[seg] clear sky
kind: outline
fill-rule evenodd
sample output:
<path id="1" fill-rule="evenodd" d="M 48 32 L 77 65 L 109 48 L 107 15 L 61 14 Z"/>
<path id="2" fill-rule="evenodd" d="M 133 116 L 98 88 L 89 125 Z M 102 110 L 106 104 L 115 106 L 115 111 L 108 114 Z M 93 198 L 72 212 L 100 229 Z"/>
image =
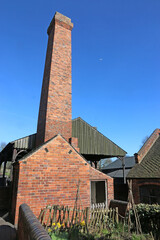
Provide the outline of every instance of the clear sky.
<path id="1" fill-rule="evenodd" d="M 160 103 L 159 99 L 160 79 L 160 0 L 83 0 L 79 1 L 73 0 L 33 0 L 23 1 L 17 0 L 9 1 L 1 1 L 0 8 L 0 142 L 8 142 L 36 132 L 41 89 L 47 44 L 47 28 L 56 10 L 57 11 L 71 18 L 74 25 L 72 32 L 72 77 L 73 85 L 72 90 L 73 94 L 72 101 L 72 117 L 75 118 L 79 116 L 92 125 L 97 127 L 99 131 L 109 138 L 125 150 L 131 155 L 138 151 L 144 138 L 152 133 L 155 128 L 160 128 Z"/>

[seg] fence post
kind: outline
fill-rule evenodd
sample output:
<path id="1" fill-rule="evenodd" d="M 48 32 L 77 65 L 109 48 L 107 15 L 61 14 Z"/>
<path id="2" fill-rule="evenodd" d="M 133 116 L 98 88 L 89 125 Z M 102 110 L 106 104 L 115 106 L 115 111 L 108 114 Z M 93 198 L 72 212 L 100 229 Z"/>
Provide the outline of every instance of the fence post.
<path id="1" fill-rule="evenodd" d="M 118 208 L 118 207 L 115 208 L 116 212 L 116 222 L 118 225 L 119 221 Z"/>
<path id="2" fill-rule="evenodd" d="M 115 211 L 117 210 L 113 209 L 112 212 L 112 219 L 114 225 L 115 217 Z"/>
<path id="3" fill-rule="evenodd" d="M 86 210 L 86 228 L 88 234 L 89 219 L 89 207 L 87 207 Z"/>
<path id="4" fill-rule="evenodd" d="M 57 206 L 55 204 L 53 207 L 54 212 L 53 215 L 53 223 L 57 222 L 56 221 L 57 211 Z"/>

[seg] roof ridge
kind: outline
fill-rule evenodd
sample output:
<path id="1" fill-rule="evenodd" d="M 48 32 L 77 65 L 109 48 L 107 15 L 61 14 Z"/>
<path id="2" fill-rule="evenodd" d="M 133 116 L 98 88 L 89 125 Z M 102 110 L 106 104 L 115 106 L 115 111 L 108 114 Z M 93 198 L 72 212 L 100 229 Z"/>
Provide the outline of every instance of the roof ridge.
<path id="1" fill-rule="evenodd" d="M 66 142 L 67 142 L 74 151 L 79 154 L 81 158 L 83 158 L 84 161 L 89 165 L 90 165 L 84 157 L 77 151 L 75 147 L 70 144 L 59 132 L 58 134 L 53 137 L 40 145 L 32 150 L 24 156 L 21 158 L 17 160 L 19 161 L 23 160 L 37 151 L 42 147 L 49 143 L 51 141 L 55 138 L 59 136 L 61 136 L 65 141 Z"/>
<path id="2" fill-rule="evenodd" d="M 141 161 L 134 166 L 130 171 L 127 176 L 127 178 L 159 178 L 160 176 L 160 153 L 159 149 L 160 145 L 160 136 L 158 136 L 158 137 L 154 142 L 147 152 L 146 154 Z"/>
<path id="3" fill-rule="evenodd" d="M 14 143 L 16 141 L 29 137 L 37 134 L 38 133 L 34 133 L 29 135 L 28 135 L 24 137 L 19 138 L 12 141 L 9 143 Z"/>
<path id="4" fill-rule="evenodd" d="M 140 162 L 142 161 L 148 152 L 152 147 L 159 137 L 160 135 L 160 129 L 156 128 L 149 137 L 143 145 L 138 152 L 138 154 L 140 158 Z M 146 148 L 147 148 L 148 145 L 148 148 L 146 152 L 145 149 Z"/>

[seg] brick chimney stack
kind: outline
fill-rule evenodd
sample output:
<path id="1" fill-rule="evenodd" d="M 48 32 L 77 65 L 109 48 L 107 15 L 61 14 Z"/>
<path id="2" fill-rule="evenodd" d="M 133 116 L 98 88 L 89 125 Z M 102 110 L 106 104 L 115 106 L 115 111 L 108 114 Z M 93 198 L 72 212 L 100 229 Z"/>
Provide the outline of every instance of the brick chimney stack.
<path id="1" fill-rule="evenodd" d="M 72 89 L 71 82 L 72 84 L 71 75 L 71 31 L 74 25 L 71 23 L 71 19 L 57 12 L 51 22 L 47 32 L 48 34 L 48 43 L 46 57 L 41 96 L 37 129 L 36 146 L 40 145 L 41 143 L 45 142 L 54 136 L 59 133 L 68 141 L 72 136 L 72 111 L 71 100 L 72 96 L 71 87 Z"/>

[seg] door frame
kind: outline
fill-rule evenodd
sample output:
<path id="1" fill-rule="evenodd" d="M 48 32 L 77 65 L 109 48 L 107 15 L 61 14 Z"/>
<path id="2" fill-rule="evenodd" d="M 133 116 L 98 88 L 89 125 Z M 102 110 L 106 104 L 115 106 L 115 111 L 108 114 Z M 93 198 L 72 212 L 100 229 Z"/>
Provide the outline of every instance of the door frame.
<path id="1" fill-rule="evenodd" d="M 105 199 L 106 197 L 105 202 L 106 206 L 108 206 L 108 188 L 107 179 L 105 180 L 97 179 L 99 180 L 95 179 L 96 180 L 92 179 L 94 180 L 90 180 L 90 206 L 92 204 L 91 197 L 91 190 L 92 190 L 91 186 L 91 182 L 105 182 Z"/>

